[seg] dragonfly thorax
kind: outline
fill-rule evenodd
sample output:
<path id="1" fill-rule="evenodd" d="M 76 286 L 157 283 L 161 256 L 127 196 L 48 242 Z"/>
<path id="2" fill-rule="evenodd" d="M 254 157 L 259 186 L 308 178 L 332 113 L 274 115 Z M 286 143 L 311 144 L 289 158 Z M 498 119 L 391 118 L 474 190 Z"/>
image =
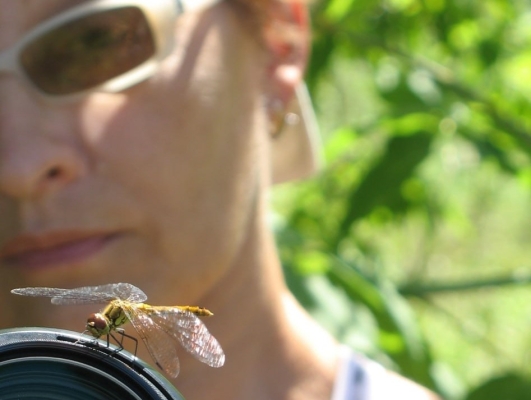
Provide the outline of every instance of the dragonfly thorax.
<path id="1" fill-rule="evenodd" d="M 103 316 L 109 321 L 110 325 L 110 330 L 113 330 L 118 327 L 128 322 L 128 318 L 125 313 L 122 307 L 112 302 L 102 311 Z"/>

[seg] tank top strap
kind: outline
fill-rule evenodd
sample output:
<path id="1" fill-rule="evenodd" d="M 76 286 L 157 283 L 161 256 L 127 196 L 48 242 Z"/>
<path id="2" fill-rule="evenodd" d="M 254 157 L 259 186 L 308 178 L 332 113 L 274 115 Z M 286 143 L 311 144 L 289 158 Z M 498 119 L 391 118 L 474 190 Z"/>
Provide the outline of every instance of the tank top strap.
<path id="1" fill-rule="evenodd" d="M 385 385 L 386 372 L 383 366 L 360 355 L 353 352 L 350 348 L 343 346 L 340 356 L 340 365 L 338 370 L 331 400 L 384 400 L 382 385 Z"/>

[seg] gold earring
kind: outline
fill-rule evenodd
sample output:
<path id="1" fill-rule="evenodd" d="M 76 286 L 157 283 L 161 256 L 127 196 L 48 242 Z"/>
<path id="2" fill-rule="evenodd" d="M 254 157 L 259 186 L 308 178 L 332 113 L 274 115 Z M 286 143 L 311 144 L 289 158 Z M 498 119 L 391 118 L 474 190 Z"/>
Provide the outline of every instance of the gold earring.
<path id="1" fill-rule="evenodd" d="M 286 107 L 283 101 L 277 98 L 270 101 L 268 105 L 268 109 L 270 120 L 270 133 L 272 138 L 278 137 L 281 133 L 286 125 L 291 126 L 297 125 L 300 121 L 300 116 L 293 112 L 286 112 Z"/>

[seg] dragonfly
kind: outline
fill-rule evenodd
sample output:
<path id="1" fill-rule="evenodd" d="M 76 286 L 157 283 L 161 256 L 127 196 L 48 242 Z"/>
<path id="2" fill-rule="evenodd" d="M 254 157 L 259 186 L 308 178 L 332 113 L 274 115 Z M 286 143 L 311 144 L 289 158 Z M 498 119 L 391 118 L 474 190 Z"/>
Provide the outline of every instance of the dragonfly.
<path id="1" fill-rule="evenodd" d="M 157 366 L 173 378 L 178 377 L 180 366 L 177 351 L 177 342 L 198 360 L 212 367 L 218 368 L 224 365 L 225 355 L 219 343 L 199 318 L 213 315 L 208 309 L 196 306 L 154 306 L 144 303 L 147 299 L 147 295 L 140 289 L 130 283 L 114 283 L 95 286 L 89 286 L 69 289 L 42 287 L 30 287 L 13 289 L 11 293 L 19 295 L 51 298 L 51 303 L 57 305 L 101 304 L 109 303 L 101 312 L 90 314 L 87 320 L 86 329 L 93 337 L 99 338 L 105 335 L 108 341 L 109 335 L 114 338 L 112 332 L 117 332 L 128 337 L 120 326 L 130 322 L 146 346 L 152 358 Z"/>

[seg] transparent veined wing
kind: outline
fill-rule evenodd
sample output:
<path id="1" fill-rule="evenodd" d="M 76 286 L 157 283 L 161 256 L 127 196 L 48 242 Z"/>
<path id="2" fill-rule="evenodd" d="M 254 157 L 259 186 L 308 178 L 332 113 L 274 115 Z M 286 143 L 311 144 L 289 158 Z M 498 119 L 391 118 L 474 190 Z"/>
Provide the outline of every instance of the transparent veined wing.
<path id="1" fill-rule="evenodd" d="M 106 293 L 114 295 L 114 298 L 126 301 L 133 303 L 140 303 L 146 301 L 148 297 L 142 290 L 135 286 L 131 284 L 127 283 L 116 283 L 112 284 L 109 284 L 91 287 L 95 292 L 99 292 Z"/>
<path id="2" fill-rule="evenodd" d="M 154 320 L 161 325 L 163 329 L 168 330 L 171 336 L 177 340 L 185 349 L 199 360 L 212 367 L 218 368 L 224 365 L 225 359 L 225 355 L 220 345 L 213 335 L 209 332 L 205 324 L 195 315 L 187 311 L 183 311 L 177 308 L 171 308 L 170 310 L 160 311 L 155 314 Z M 188 318 L 182 318 L 182 314 L 186 314 Z"/>
<path id="3" fill-rule="evenodd" d="M 200 361 L 212 367 L 220 367 L 224 364 L 225 356 L 221 347 L 217 341 L 210 333 L 202 321 L 194 313 L 175 307 L 141 305 L 122 306 L 128 317 L 148 348 L 154 360 L 160 364 L 167 362 L 160 360 L 169 358 L 163 353 L 157 352 L 157 343 L 161 341 L 171 342 L 174 355 L 177 342 L 181 345 L 190 353 Z"/>
<path id="4" fill-rule="evenodd" d="M 92 304 L 105 303 L 116 299 L 125 300 L 134 303 L 146 301 L 147 297 L 143 291 L 133 285 L 126 283 L 115 283 L 96 286 L 91 286 L 69 289 L 38 287 L 33 287 L 13 289 L 11 292 L 15 294 L 28 296 L 41 297 L 52 297 L 51 302 L 56 305 L 77 304 Z"/>
<path id="5" fill-rule="evenodd" d="M 175 343 L 165 330 L 156 324 L 148 313 L 144 312 L 133 304 L 127 304 L 117 301 L 116 303 L 120 305 L 126 314 L 131 323 L 144 343 L 156 365 L 170 376 L 174 378 L 178 376 L 180 370 L 180 366 Z"/>

